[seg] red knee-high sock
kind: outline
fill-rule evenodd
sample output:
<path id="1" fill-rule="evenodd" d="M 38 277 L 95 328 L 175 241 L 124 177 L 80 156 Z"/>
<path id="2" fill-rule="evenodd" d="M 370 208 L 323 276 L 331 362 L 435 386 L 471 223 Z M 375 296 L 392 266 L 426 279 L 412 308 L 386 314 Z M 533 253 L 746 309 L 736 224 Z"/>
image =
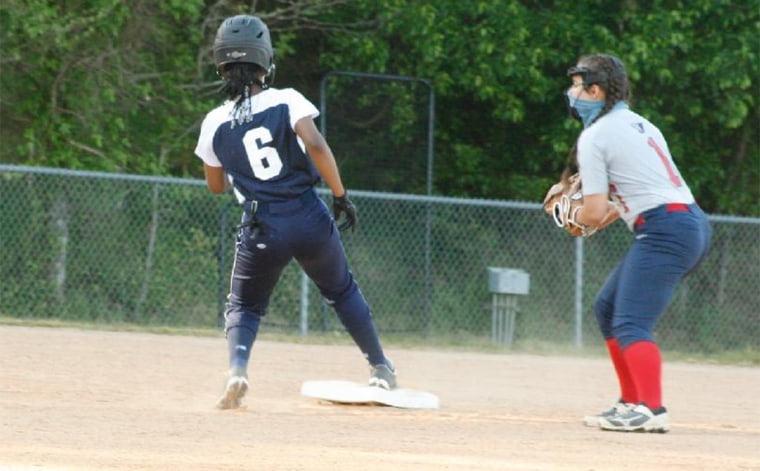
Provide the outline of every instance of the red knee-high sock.
<path id="1" fill-rule="evenodd" d="M 635 384 L 638 395 L 638 402 L 646 404 L 651 409 L 656 409 L 662 406 L 661 377 L 661 370 L 662 362 L 660 352 L 656 343 L 649 341 L 640 341 L 632 344 L 623 350 L 623 355 Z"/>
<path id="2" fill-rule="evenodd" d="M 631 375 L 630 370 L 626 364 L 623 354 L 623 352 L 616 338 L 611 338 L 605 340 L 609 354 L 613 364 L 619 383 L 621 393 L 620 398 L 623 402 L 636 404 L 639 400 L 637 393 L 636 386 Z"/>

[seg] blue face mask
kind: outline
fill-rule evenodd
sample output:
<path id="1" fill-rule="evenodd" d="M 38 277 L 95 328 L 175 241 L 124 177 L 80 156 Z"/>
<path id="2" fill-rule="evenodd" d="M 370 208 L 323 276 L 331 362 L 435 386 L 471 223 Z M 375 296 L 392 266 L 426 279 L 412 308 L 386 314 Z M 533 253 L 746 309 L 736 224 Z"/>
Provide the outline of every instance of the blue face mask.
<path id="1" fill-rule="evenodd" d="M 570 113 L 573 118 L 580 120 L 584 123 L 584 127 L 588 127 L 591 123 L 601 111 L 605 104 L 605 101 L 595 101 L 579 99 L 571 95 L 569 90 L 565 95 Z"/>

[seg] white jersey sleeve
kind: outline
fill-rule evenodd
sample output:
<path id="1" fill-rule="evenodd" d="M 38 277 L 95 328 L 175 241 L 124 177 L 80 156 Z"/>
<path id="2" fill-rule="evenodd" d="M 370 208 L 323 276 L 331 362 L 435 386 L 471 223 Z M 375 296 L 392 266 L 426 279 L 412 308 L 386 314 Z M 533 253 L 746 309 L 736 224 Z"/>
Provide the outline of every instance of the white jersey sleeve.
<path id="1" fill-rule="evenodd" d="M 230 114 L 234 104 L 232 101 L 228 101 L 207 114 L 201 125 L 198 141 L 194 153 L 206 164 L 212 167 L 223 167 L 213 148 L 213 141 L 214 135 L 221 124 L 231 120 Z"/>
<path id="2" fill-rule="evenodd" d="M 319 116 L 319 112 L 317 108 L 299 92 L 295 89 L 290 88 L 277 91 L 282 95 L 279 99 L 284 102 L 288 103 L 290 115 L 290 125 L 293 130 L 297 122 L 304 117 L 309 117 L 313 119 Z"/>
<path id="3" fill-rule="evenodd" d="M 644 118 L 625 107 L 614 110 L 583 131 L 578 141 L 578 160 L 584 195 L 604 193 L 620 204 L 621 217 L 631 229 L 639 213 L 666 203 L 679 203 L 692 204 L 694 200 L 691 190 L 683 179 L 673 160 L 664 137 L 658 128 Z"/>

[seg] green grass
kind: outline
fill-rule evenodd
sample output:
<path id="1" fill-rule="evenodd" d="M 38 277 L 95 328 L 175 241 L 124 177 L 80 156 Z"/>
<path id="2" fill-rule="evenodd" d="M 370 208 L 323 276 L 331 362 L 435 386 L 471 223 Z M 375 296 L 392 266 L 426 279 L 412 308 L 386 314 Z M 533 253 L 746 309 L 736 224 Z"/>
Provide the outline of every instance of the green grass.
<path id="1" fill-rule="evenodd" d="M 516 341 L 512 346 L 496 345 L 490 342 L 490 338 L 461 332 L 423 337 L 418 335 L 384 334 L 382 338 L 383 346 L 419 350 L 458 351 L 499 354 L 524 354 L 586 358 L 606 358 L 607 354 L 602 344 L 577 347 L 572 344 L 562 344 L 538 341 L 522 340 Z M 179 335 L 203 337 L 224 337 L 221 328 L 178 327 L 159 325 L 140 325 L 125 323 L 90 323 L 56 320 L 58 319 L 23 319 L 0 316 L 0 325 L 61 328 L 75 328 L 79 329 L 124 332 L 138 332 L 168 335 Z M 729 365 L 755 367 L 760 366 L 760 350 L 747 348 L 740 350 L 733 350 L 707 354 L 669 350 L 663 352 L 663 357 L 666 362 L 672 361 L 699 364 Z M 270 341 L 317 345 L 353 345 L 350 336 L 342 331 L 312 332 L 306 337 L 297 332 L 263 328 L 257 338 Z"/>

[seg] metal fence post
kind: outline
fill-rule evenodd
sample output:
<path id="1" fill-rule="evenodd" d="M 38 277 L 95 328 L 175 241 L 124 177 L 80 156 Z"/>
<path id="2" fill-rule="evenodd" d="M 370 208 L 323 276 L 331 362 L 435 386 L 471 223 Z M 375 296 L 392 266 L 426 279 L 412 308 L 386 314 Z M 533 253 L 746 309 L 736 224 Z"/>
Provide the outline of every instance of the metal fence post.
<path id="1" fill-rule="evenodd" d="M 579 237 L 575 239 L 575 268 L 576 266 L 575 275 L 575 345 L 578 347 L 583 347 L 582 332 L 583 296 L 582 297 L 583 290 L 583 238 Z"/>
<path id="2" fill-rule="evenodd" d="M 434 140 L 435 118 L 435 92 L 433 84 L 428 80 L 418 77 L 413 77 L 373 73 L 334 70 L 326 72 L 320 83 L 320 131 L 326 139 L 327 135 L 327 98 L 326 87 L 328 79 L 333 76 L 343 76 L 373 80 L 404 82 L 415 82 L 424 85 L 428 90 L 428 116 L 426 168 L 426 190 L 427 196 L 432 196 L 433 192 Z M 431 246 L 432 214 L 432 205 L 428 204 L 426 208 L 424 248 L 424 311 L 425 335 L 430 334 L 432 327 L 433 310 Z M 307 294 L 302 295 L 301 320 L 302 324 L 301 329 L 304 334 L 308 328 L 305 324 L 308 315 Z M 308 283 L 301 284 L 308 290 Z M 306 278 L 305 273 L 301 277 Z"/>
<path id="3" fill-rule="evenodd" d="M 228 275 L 226 272 L 226 260 L 225 256 L 226 250 L 226 242 L 228 235 L 228 220 L 230 208 L 238 204 L 233 200 L 223 206 L 220 212 L 220 227 L 219 242 L 218 263 L 219 267 L 218 280 L 218 306 L 217 327 L 224 327 L 224 316 L 227 290 L 225 286 L 225 281 Z"/>

